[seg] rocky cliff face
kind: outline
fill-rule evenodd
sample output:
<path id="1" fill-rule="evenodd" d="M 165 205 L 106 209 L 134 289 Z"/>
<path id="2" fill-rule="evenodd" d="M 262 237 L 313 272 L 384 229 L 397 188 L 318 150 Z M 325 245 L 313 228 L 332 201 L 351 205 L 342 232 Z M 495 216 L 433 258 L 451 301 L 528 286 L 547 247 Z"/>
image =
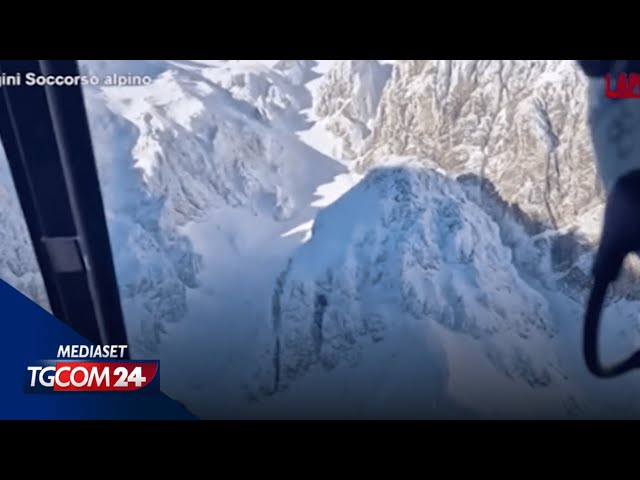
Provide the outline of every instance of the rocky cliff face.
<path id="1" fill-rule="evenodd" d="M 325 129 L 332 134 L 337 141 L 336 156 L 345 160 L 352 160 L 358 157 L 362 152 L 364 141 L 369 137 L 374 126 L 382 94 L 392 71 L 392 66 L 383 64 L 377 61 L 359 60 L 339 61 L 325 76 L 320 85 L 315 99 L 314 108 L 316 115 L 323 120 Z"/>
<path id="2" fill-rule="evenodd" d="M 425 60 L 421 61 L 396 61 L 393 73 L 384 90 L 371 136 L 360 154 L 358 169 L 366 170 L 390 154 L 420 156 L 433 162 L 452 174 L 473 173 L 488 178 L 507 201 L 518 204 L 523 210 L 551 227 L 557 228 L 571 224 L 583 213 L 600 201 L 599 188 L 595 180 L 592 150 L 585 117 L 586 81 L 572 61 L 439 61 Z"/>

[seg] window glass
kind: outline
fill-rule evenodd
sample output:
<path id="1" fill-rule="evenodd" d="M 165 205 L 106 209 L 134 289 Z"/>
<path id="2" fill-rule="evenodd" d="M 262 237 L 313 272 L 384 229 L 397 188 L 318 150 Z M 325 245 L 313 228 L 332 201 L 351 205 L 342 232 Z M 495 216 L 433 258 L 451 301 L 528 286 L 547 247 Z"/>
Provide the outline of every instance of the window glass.
<path id="1" fill-rule="evenodd" d="M 0 208 L 0 279 L 5 281 L 45 309 L 50 311 L 49 303 L 38 263 L 36 258 L 23 214 L 14 185 L 3 146 L 0 143 L 0 204 L 3 208 Z"/>

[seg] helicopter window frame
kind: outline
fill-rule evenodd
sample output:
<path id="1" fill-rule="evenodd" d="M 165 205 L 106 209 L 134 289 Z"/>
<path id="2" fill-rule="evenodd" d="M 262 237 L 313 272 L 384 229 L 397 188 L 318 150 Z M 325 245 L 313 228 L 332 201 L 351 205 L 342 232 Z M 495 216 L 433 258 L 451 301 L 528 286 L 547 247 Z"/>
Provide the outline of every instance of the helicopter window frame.
<path id="1" fill-rule="evenodd" d="M 0 133 L 10 170 L 44 282 L 53 315 L 69 325 L 90 341 L 104 345 L 128 345 L 103 202 L 82 89 L 80 85 L 62 86 L 50 85 L 36 86 L 22 84 L 0 88 Z M 0 75 L 34 74 L 48 76 L 79 76 L 79 66 L 76 60 L 0 60 Z"/>

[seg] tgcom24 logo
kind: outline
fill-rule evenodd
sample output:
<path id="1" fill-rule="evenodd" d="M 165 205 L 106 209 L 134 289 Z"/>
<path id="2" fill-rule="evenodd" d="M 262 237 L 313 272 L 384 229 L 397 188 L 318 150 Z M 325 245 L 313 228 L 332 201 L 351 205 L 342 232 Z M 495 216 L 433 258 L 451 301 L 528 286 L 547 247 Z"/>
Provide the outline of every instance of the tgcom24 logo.
<path id="1" fill-rule="evenodd" d="M 60 345 L 56 359 L 36 361 L 26 367 L 24 388 L 26 393 L 79 392 L 159 392 L 159 360 L 128 360 L 124 358 L 127 345 L 88 346 L 84 345 Z"/>

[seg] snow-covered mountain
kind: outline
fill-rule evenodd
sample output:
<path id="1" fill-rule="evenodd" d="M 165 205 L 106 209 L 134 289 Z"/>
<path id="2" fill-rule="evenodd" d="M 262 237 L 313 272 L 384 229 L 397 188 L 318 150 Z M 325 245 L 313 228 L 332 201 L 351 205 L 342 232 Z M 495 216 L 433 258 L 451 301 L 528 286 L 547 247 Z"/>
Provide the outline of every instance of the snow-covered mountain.
<path id="1" fill-rule="evenodd" d="M 484 405 L 496 416 L 515 413 L 509 408 L 519 408 L 519 414 L 535 416 L 539 411 L 577 413 L 564 366 L 557 356 L 557 326 L 545 298 L 522 279 L 512 260 L 512 251 L 502 242 L 498 225 L 475 203 L 469 200 L 462 186 L 453 179 L 422 167 L 415 160 L 412 165 L 371 171 L 364 180 L 317 216 L 311 240 L 298 250 L 278 280 L 274 293 L 272 315 L 274 342 L 270 350 L 265 390 L 268 395 L 288 389 L 309 372 L 347 368 L 336 383 L 325 382 L 324 395 L 349 403 L 352 396 L 359 396 L 361 405 L 368 395 L 380 387 L 380 396 L 371 407 L 391 416 L 394 408 L 405 415 L 423 416 L 451 396 L 464 407 Z M 388 358 L 382 374 L 379 363 L 370 363 L 370 355 L 384 352 Z M 389 376 L 393 387 L 385 386 L 380 375 Z M 305 402 L 319 410 L 326 407 L 318 402 Z"/>
<path id="2" fill-rule="evenodd" d="M 158 73 L 154 61 L 146 71 L 155 81 L 141 93 L 141 87 L 86 89 L 86 98 L 109 219 L 113 245 L 127 245 L 115 260 L 127 307 L 142 311 L 128 317 L 145 319 L 131 330 L 147 350 L 154 351 L 167 324 L 183 318 L 187 312 L 187 290 L 200 287 L 198 276 L 202 268 L 202 258 L 220 242 L 234 242 L 236 233 L 230 224 L 224 224 L 218 237 L 209 238 L 211 244 L 196 252 L 192 238 L 180 229 L 227 211 L 241 211 L 251 216 L 276 222 L 285 221 L 312 202 L 315 182 L 327 182 L 342 170 L 339 164 L 316 152 L 285 130 L 272 128 L 266 113 L 278 110 L 259 109 L 271 105 L 264 97 L 289 98 L 269 82 L 267 67 L 257 66 L 255 71 L 216 69 L 193 70 L 172 67 Z M 89 73 L 100 72 L 101 62 L 84 62 Z M 273 73 L 285 89 L 291 86 L 284 76 Z M 238 99 L 243 91 L 254 103 Z M 229 90 L 210 81 L 217 77 Z M 247 90 L 233 89 L 234 81 Z"/>
<path id="3" fill-rule="evenodd" d="M 129 336 L 136 355 L 162 358 L 164 389 L 204 417 L 249 417 L 572 417 L 640 415 L 630 398 L 640 387 L 636 374 L 609 383 L 606 390 L 586 373 L 580 353 L 580 323 L 602 206 L 585 119 L 586 81 L 572 61 L 453 61 L 170 60 L 164 61 L 81 61 L 82 69 L 91 74 L 149 75 L 147 86 L 89 87 L 85 92 Z M 4 161 L 0 158 L 0 199 L 9 207 L 0 212 L 0 276 L 46 307 L 46 297 Z M 638 343 L 636 274 L 630 268 L 618 285 L 605 316 L 605 353 L 619 356 Z"/>

